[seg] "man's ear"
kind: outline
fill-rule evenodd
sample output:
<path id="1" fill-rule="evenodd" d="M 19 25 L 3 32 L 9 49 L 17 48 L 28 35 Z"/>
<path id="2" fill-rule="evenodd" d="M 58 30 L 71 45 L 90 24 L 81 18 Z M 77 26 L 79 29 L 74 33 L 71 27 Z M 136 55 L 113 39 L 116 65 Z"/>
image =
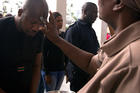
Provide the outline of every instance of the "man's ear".
<path id="1" fill-rule="evenodd" d="M 123 9 L 125 5 L 123 4 L 122 0 L 116 0 L 116 3 L 113 8 L 113 11 L 119 11 Z"/>
<path id="2" fill-rule="evenodd" d="M 18 16 L 21 16 L 23 12 L 23 9 L 19 9 L 18 12 Z"/>

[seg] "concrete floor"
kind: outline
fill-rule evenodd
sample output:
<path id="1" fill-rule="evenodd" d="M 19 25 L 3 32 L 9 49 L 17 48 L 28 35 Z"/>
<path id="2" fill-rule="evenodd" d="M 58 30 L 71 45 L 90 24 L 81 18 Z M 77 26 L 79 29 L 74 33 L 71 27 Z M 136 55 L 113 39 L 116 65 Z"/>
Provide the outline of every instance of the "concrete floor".
<path id="1" fill-rule="evenodd" d="M 65 76 L 61 87 L 60 90 L 66 91 L 70 91 L 70 83 L 68 83 L 70 82 L 66 83 L 66 76 Z"/>
<path id="2" fill-rule="evenodd" d="M 68 83 L 70 82 L 66 83 L 66 76 L 65 76 L 61 87 L 60 90 L 61 91 L 70 91 L 70 83 Z M 46 92 L 47 91 L 43 92 L 46 93 Z"/>

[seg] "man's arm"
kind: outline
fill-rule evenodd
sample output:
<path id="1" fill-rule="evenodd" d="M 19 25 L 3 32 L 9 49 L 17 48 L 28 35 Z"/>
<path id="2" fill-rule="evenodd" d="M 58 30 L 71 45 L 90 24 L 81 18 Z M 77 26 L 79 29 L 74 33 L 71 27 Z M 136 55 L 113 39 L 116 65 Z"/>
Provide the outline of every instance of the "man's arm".
<path id="1" fill-rule="evenodd" d="M 97 66 L 93 59 L 92 58 L 94 55 L 93 54 L 82 50 L 74 46 L 66 41 L 60 37 L 59 36 L 56 30 L 56 27 L 55 22 L 51 13 L 50 14 L 50 19 L 48 24 L 47 22 L 47 29 L 46 33 L 45 33 L 49 40 L 51 41 L 61 49 L 64 53 L 66 55 L 78 66 L 84 70 L 88 72 L 93 74 L 94 73 L 96 72 Z"/>
<path id="2" fill-rule="evenodd" d="M 91 74 L 92 72 L 92 74 L 96 72 L 97 68 L 97 66 L 93 59 L 93 56 L 95 56 L 91 53 L 85 51 L 69 43 L 63 39 L 59 37 L 57 42 L 54 42 L 64 53 L 66 55 L 72 60 L 74 64 L 75 64 L 81 68 L 85 71 Z"/>
<path id="3" fill-rule="evenodd" d="M 40 73 L 41 63 L 42 53 L 40 53 L 36 55 L 36 57 L 35 62 L 33 66 L 33 68 L 32 72 L 33 70 L 32 74 L 32 78 L 30 90 L 30 93 L 36 93 L 38 86 L 40 78 Z"/>

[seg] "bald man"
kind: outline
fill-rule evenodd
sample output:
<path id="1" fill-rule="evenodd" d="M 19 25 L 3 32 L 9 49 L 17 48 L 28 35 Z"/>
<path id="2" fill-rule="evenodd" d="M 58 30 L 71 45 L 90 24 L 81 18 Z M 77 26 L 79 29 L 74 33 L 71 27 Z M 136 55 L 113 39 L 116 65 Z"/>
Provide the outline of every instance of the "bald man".
<path id="1" fill-rule="evenodd" d="M 22 9 L 19 9 L 17 16 L 13 17 L 8 17 L 1 19 L 0 20 L 0 69 L 0 93 L 36 93 L 36 91 L 40 77 L 40 69 L 42 53 L 42 49 L 43 35 L 44 37 L 41 27 L 42 29 L 42 22 L 40 21 L 40 17 L 44 19 L 47 19 L 48 13 L 48 8 L 47 4 L 45 0 L 27 0 L 24 5 Z"/>
<path id="2" fill-rule="evenodd" d="M 83 88 L 78 91 L 78 93 L 140 93 L 140 55 L 140 50 L 139 52 L 140 46 L 140 0 L 98 0 L 99 8 L 99 17 L 110 25 L 111 25 L 114 30 L 114 34 L 110 40 L 104 43 L 97 55 L 83 51 L 67 42 L 60 37 L 58 36 L 55 24 L 53 19 L 52 14 L 49 22 L 47 25 L 47 29 L 48 29 L 46 33 L 47 37 L 63 51 L 73 62 L 75 64 L 87 72 L 94 76 Z"/>

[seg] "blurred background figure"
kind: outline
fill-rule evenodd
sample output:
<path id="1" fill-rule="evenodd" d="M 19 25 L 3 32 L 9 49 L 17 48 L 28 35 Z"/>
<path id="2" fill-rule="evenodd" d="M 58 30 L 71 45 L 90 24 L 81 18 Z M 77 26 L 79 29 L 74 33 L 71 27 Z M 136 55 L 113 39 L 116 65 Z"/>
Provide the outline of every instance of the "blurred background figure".
<path id="1" fill-rule="evenodd" d="M 3 16 L 2 12 L 1 14 L 0 12 L 0 18 L 4 17 Z"/>
<path id="2" fill-rule="evenodd" d="M 4 16 L 7 17 L 12 16 L 13 15 L 9 13 Z"/>
<path id="3" fill-rule="evenodd" d="M 78 20 L 68 28 L 65 34 L 65 38 L 67 41 L 81 49 L 82 49 L 91 53 L 96 54 L 99 48 L 99 45 L 95 31 L 92 27 L 92 25 L 96 19 L 97 17 L 97 7 L 94 3 L 90 2 L 87 2 L 83 5 L 82 10 L 82 15 L 80 19 Z M 75 92 L 76 92 L 82 88 L 89 80 L 91 78 L 90 74 L 84 71 L 74 64 L 73 63 L 70 59 L 67 59 L 66 64 L 67 62 L 66 71 L 67 69 L 66 73 L 67 71 L 68 80 L 70 83 L 70 89 Z"/>
<path id="4" fill-rule="evenodd" d="M 42 80 L 41 80 L 38 93 L 42 93 L 44 90 L 45 87 L 46 89 L 46 91 L 57 90 L 59 90 L 62 84 L 64 78 L 65 72 L 65 57 L 62 51 L 55 45 L 45 37 L 44 41 L 43 56 L 43 70 L 41 72 Z M 59 12 L 54 12 L 52 13 L 55 19 L 58 33 L 59 33 L 59 37 L 60 35 L 63 39 L 64 37 L 64 32 L 59 30 L 61 29 L 63 25 L 63 21 L 62 16 Z"/>

